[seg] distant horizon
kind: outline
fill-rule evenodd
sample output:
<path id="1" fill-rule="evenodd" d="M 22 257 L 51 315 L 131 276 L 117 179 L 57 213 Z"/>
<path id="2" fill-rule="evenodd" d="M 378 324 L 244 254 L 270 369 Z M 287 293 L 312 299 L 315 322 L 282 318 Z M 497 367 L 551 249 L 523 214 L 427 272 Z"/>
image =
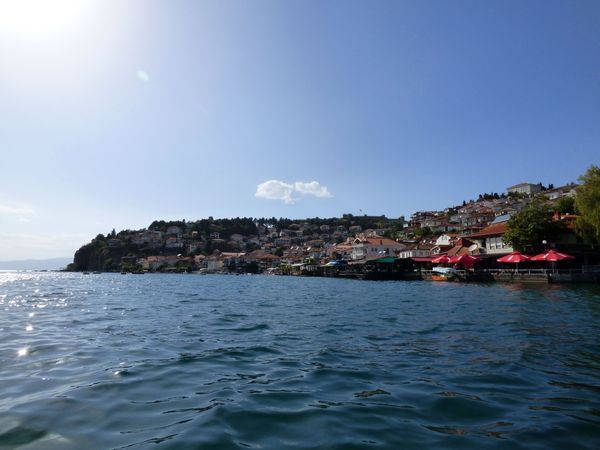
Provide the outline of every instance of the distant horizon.
<path id="1" fill-rule="evenodd" d="M 65 268 L 73 260 L 73 256 L 63 256 L 59 257 L 39 259 L 33 259 L 29 258 L 25 259 L 9 260 L 0 260 L 0 271 L 23 270 L 57 270 Z"/>

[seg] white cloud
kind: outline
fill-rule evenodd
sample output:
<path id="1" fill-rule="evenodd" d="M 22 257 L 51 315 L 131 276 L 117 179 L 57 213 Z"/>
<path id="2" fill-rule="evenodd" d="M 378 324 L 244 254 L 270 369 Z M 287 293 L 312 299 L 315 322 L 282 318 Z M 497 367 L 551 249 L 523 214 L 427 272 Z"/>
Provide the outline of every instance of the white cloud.
<path id="1" fill-rule="evenodd" d="M 263 198 L 273 200 L 281 200 L 288 204 L 293 204 L 298 198 L 293 196 L 294 192 L 301 195 L 309 195 L 321 198 L 333 197 L 332 195 L 326 186 L 322 186 L 319 182 L 315 181 L 307 182 L 297 182 L 290 184 L 277 180 L 269 180 L 258 185 L 255 196 L 259 198 Z"/>
<path id="2" fill-rule="evenodd" d="M 269 180 L 258 185 L 255 195 L 256 197 L 274 200 L 281 200 L 288 204 L 293 204 L 295 200 L 292 196 L 294 190 L 294 186 L 278 180 Z"/>
<path id="3" fill-rule="evenodd" d="M 300 193 L 306 195 L 311 195 L 322 198 L 333 197 L 327 188 L 316 181 L 312 181 L 310 182 L 295 182 L 295 190 Z"/>

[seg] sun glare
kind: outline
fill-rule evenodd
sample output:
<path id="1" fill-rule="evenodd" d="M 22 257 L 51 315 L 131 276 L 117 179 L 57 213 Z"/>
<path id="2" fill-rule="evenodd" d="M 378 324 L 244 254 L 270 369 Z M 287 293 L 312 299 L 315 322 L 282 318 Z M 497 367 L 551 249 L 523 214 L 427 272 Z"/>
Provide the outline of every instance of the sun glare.
<path id="1" fill-rule="evenodd" d="M 30 36 L 35 35 L 44 35 L 56 33 L 63 31 L 70 26 L 76 23 L 79 15 L 81 14 L 86 2 L 83 0 L 0 0 L 0 32 L 7 32 L 11 34 Z"/>

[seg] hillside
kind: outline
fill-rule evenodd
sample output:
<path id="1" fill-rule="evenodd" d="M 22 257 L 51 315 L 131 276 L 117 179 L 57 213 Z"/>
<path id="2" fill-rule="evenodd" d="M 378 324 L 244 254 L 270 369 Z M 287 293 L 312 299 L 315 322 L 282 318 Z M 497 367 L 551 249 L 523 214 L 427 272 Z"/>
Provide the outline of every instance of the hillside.
<path id="1" fill-rule="evenodd" d="M 327 242 L 339 243 L 351 236 L 368 229 L 390 234 L 402 230 L 405 224 L 404 218 L 390 219 L 384 216 L 356 216 L 346 214 L 339 218 L 312 218 L 295 220 L 284 218 L 261 218 L 205 219 L 194 221 L 170 221 L 158 220 L 151 223 L 147 229 L 134 230 L 112 231 L 106 235 L 99 234 L 89 243 L 82 246 L 75 254 L 73 263 L 69 265 L 69 270 L 80 271 L 90 271 L 95 270 L 108 271 L 137 270 L 137 260 L 144 257 L 178 255 L 182 257 L 201 255 L 209 255 L 216 251 L 223 252 L 248 252 L 261 249 L 277 252 L 295 245 L 301 246 L 312 241 L 321 244 Z"/>

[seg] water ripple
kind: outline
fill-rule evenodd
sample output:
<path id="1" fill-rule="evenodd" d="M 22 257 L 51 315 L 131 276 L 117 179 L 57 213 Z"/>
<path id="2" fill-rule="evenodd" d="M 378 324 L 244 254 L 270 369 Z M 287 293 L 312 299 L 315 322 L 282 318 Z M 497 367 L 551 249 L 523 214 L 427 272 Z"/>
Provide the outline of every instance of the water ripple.
<path id="1" fill-rule="evenodd" d="M 490 285 L 445 285 L 423 282 L 372 282 L 284 277 L 241 277 L 170 275 L 135 277 L 49 273 L 7 273 L 0 274 L 0 437 L 0 448 L 48 449 L 111 448 L 226 448 L 299 449 L 426 448 L 600 449 L 600 289 L 593 287 Z"/>

